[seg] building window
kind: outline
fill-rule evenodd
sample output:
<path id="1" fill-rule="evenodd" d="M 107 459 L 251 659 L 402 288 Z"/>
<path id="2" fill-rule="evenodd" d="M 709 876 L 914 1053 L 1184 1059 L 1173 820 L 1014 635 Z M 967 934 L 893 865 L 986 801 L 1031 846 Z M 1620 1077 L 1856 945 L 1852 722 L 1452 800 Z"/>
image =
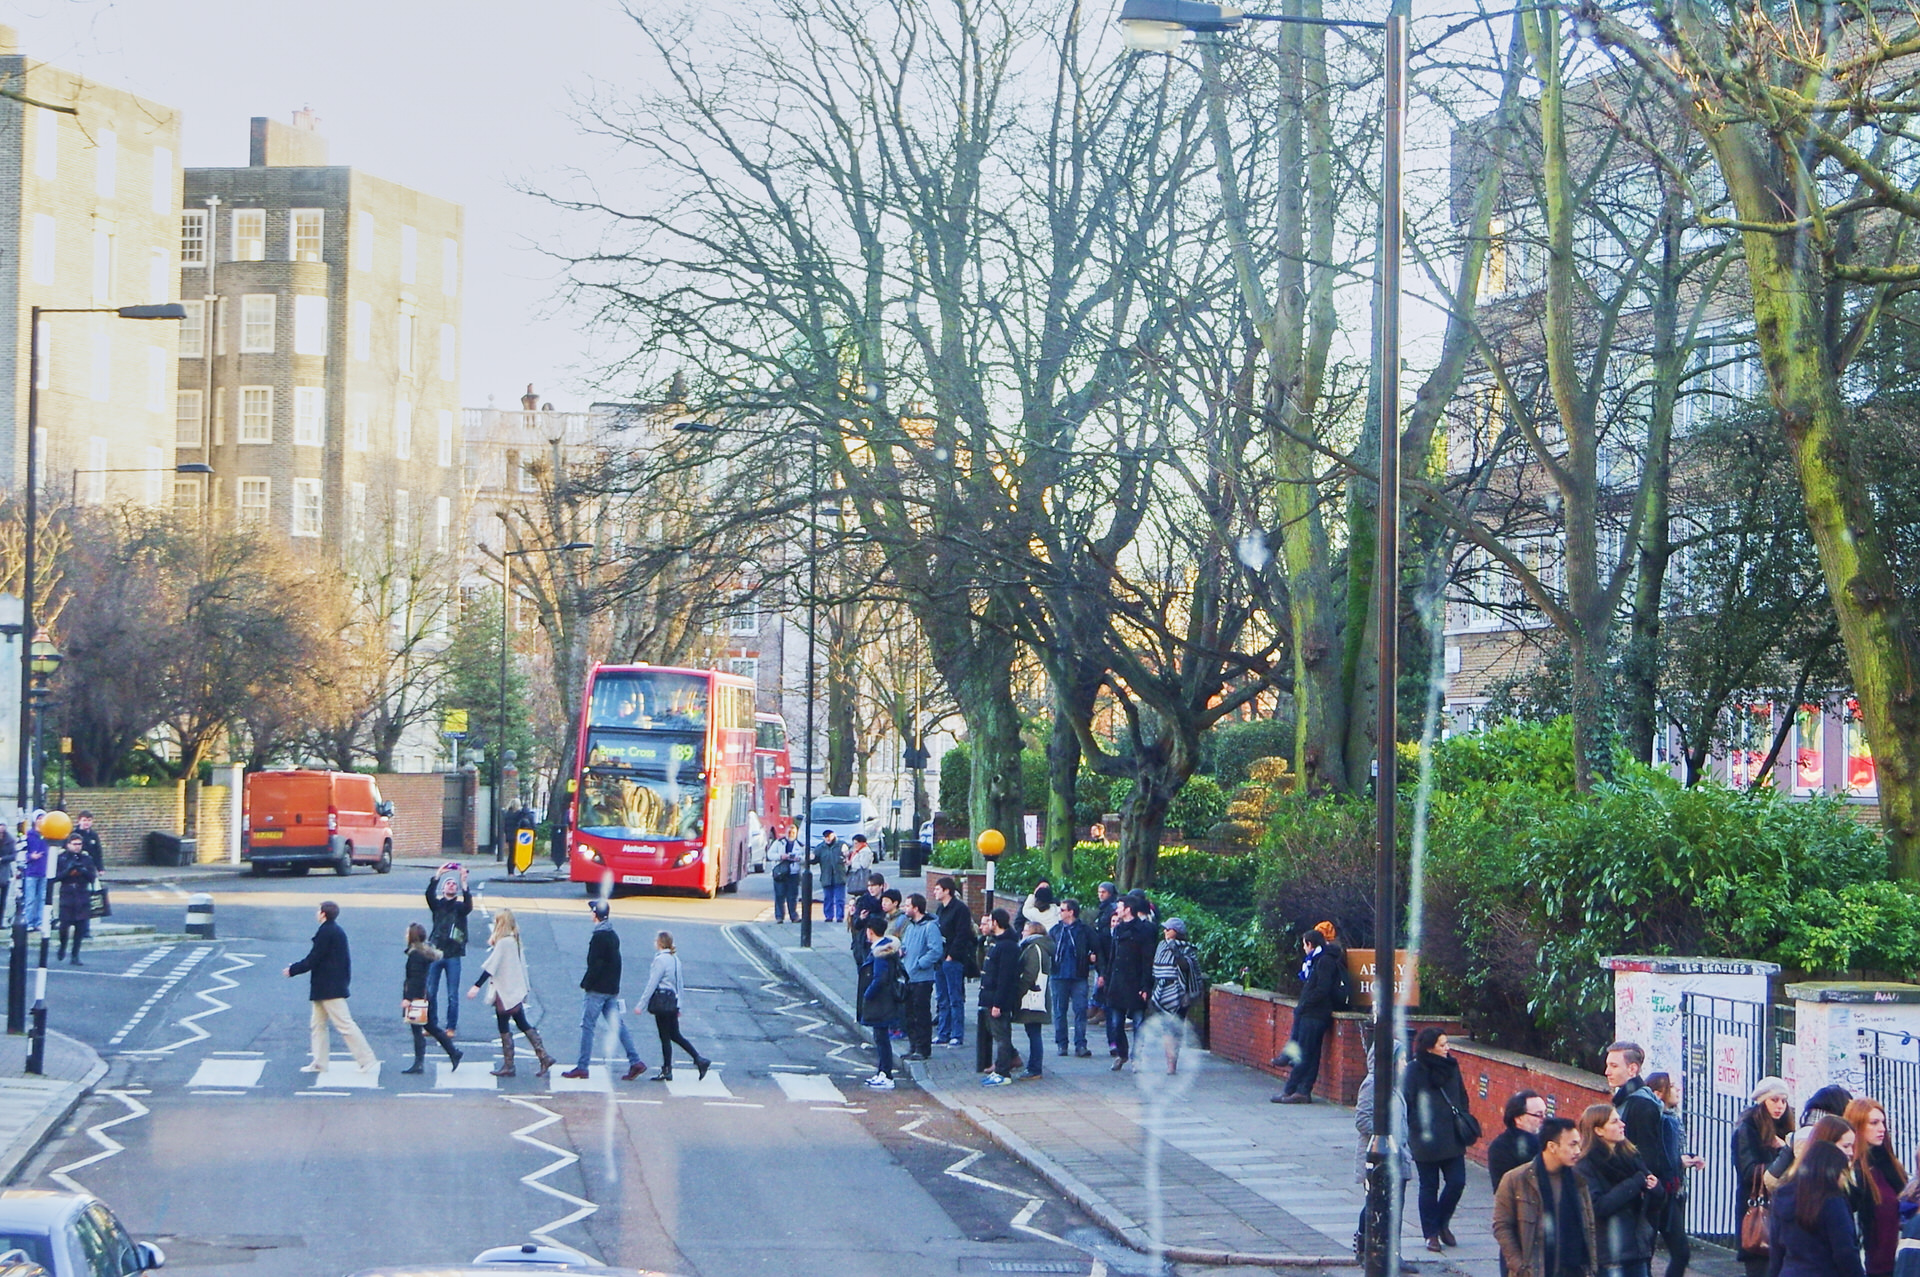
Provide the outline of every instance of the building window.
<path id="1" fill-rule="evenodd" d="M 47 214 L 35 214 L 33 221 L 33 246 L 32 253 L 34 282 L 38 284 L 51 285 L 55 283 L 57 226 L 55 218 Z"/>
<path id="2" fill-rule="evenodd" d="M 176 478 L 173 487 L 175 508 L 182 509 L 197 510 L 202 504 L 202 486 L 197 478 Z"/>
<path id="3" fill-rule="evenodd" d="M 370 449 L 370 406 L 368 396 L 363 393 L 352 395 L 350 402 L 348 427 L 349 445 L 353 450 L 364 452 Z"/>
<path id="4" fill-rule="evenodd" d="M 165 461 L 165 449 L 150 446 L 146 451 L 146 461 L 144 479 L 144 504 L 151 507 L 161 506 L 166 476 L 170 470 Z"/>
<path id="5" fill-rule="evenodd" d="M 111 399 L 112 343 L 110 334 L 105 332 L 93 333 L 91 345 L 90 397 L 96 401 L 105 402 Z"/>
<path id="6" fill-rule="evenodd" d="M 154 248 L 149 251 L 148 262 L 149 266 L 148 275 L 147 302 L 155 304 L 165 303 L 170 300 L 172 295 L 170 263 L 167 251 L 161 248 Z"/>
<path id="7" fill-rule="evenodd" d="M 364 362 L 370 360 L 372 308 L 370 302 L 358 301 L 353 304 L 352 319 L 352 340 L 353 356 L 355 360 Z"/>
<path id="8" fill-rule="evenodd" d="M 759 662 L 757 658 L 729 658 L 728 663 L 729 673 L 757 682 Z"/>
<path id="9" fill-rule="evenodd" d="M 414 350 L 415 316 L 403 306 L 398 316 L 396 334 L 396 362 L 400 373 L 411 375 L 414 371 Z"/>
<path id="10" fill-rule="evenodd" d="M 269 386 L 243 386 L 239 388 L 240 402 L 240 414 L 238 442 L 242 444 L 271 444 L 272 438 L 273 389 Z"/>
<path id="11" fill-rule="evenodd" d="M 323 210 L 313 209 L 290 209 L 289 224 L 289 258 L 295 262 L 322 262 L 322 238 Z"/>
<path id="12" fill-rule="evenodd" d="M 242 297 L 240 353 L 272 353 L 275 346 L 276 294 L 249 294 Z"/>
<path id="13" fill-rule="evenodd" d="M 327 352 L 327 335 L 328 301 L 324 295 L 295 295 L 294 300 L 294 353 L 298 355 L 313 355 L 324 356 Z"/>
<path id="14" fill-rule="evenodd" d="M 411 538 L 411 520 L 410 495 L 407 490 L 394 490 L 392 501 L 394 545 L 403 549 L 409 545 Z"/>
<path id="15" fill-rule="evenodd" d="M 202 443 L 202 431 L 204 411 L 204 392 L 197 389 L 176 391 L 176 445 L 182 447 L 199 448 Z"/>
<path id="16" fill-rule="evenodd" d="M 152 154 L 151 169 L 152 178 L 150 208 L 155 214 L 166 215 L 178 207 L 174 195 L 174 183 L 173 152 L 168 148 L 155 148 Z"/>
<path id="17" fill-rule="evenodd" d="M 266 477 L 242 477 L 237 480 L 237 514 L 239 523 L 247 525 L 264 525 L 268 520 L 270 512 L 270 479 Z"/>
<path id="18" fill-rule="evenodd" d="M 400 244 L 401 251 L 400 270 L 401 283 L 415 284 L 417 273 L 418 239 L 415 227 L 403 225 L 401 229 Z"/>
<path id="19" fill-rule="evenodd" d="M 105 493 L 108 450 L 107 439 L 99 436 L 91 436 L 88 442 L 86 468 L 78 478 L 84 479 L 84 486 L 75 497 L 92 504 L 101 504 L 105 499 Z"/>
<path id="20" fill-rule="evenodd" d="M 179 326 L 179 355 L 183 358 L 199 358 L 205 355 L 205 303 L 201 301 L 187 301 L 182 303 L 187 315 Z"/>
<path id="21" fill-rule="evenodd" d="M 375 233 L 375 221 L 371 213 L 363 210 L 357 213 L 354 237 L 354 263 L 357 270 L 368 271 L 372 270 Z"/>
<path id="22" fill-rule="evenodd" d="M 321 480 L 314 478 L 295 478 L 292 482 L 292 514 L 291 535 L 298 537 L 317 537 L 321 534 L 322 518 L 321 493 Z"/>
<path id="23" fill-rule="evenodd" d="M 231 261 L 260 261 L 265 259 L 265 235 L 266 217 L 264 209 L 237 209 L 232 214 L 232 226 Z"/>
<path id="24" fill-rule="evenodd" d="M 105 305 L 115 300 L 115 285 L 114 276 L 116 237 L 112 230 L 96 229 L 92 235 L 93 253 L 93 298 L 96 304 Z"/>
<path id="25" fill-rule="evenodd" d="M 200 268 L 205 266 L 207 259 L 207 234 L 208 216 L 206 210 L 185 210 L 181 216 L 180 254 L 182 267 Z"/>
<path id="26" fill-rule="evenodd" d="M 52 181 L 58 179 L 58 162 L 60 127 L 59 116 L 55 112 L 43 109 L 38 112 L 37 123 L 35 166 L 36 175 L 42 179 Z"/>
<path id="27" fill-rule="evenodd" d="M 435 520 L 435 551 L 444 551 L 448 548 L 451 537 L 452 504 L 450 498 L 444 496 L 436 497 Z"/>
<path id="28" fill-rule="evenodd" d="M 735 604 L 743 610 L 735 611 L 729 618 L 729 633 L 736 636 L 754 636 L 759 633 L 760 623 L 757 607 L 749 601 L 740 600 Z"/>
<path id="29" fill-rule="evenodd" d="M 458 294 L 460 261 L 459 245 L 453 238 L 444 238 L 442 248 L 442 270 L 441 291 L 448 296 L 454 296 Z"/>
<path id="30" fill-rule="evenodd" d="M 454 424 L 452 411 L 443 409 L 437 412 L 437 449 L 436 456 L 437 464 L 443 467 L 451 466 L 453 462 L 454 448 Z"/>
<path id="31" fill-rule="evenodd" d="M 294 445 L 319 447 L 323 444 L 325 412 L 325 391 L 323 387 L 299 386 L 294 389 Z"/>
<path id="32" fill-rule="evenodd" d="M 410 460 L 411 450 L 412 422 L 412 406 L 409 401 L 400 400 L 395 403 L 393 423 L 393 443 L 394 455 L 398 460 Z"/>
<path id="33" fill-rule="evenodd" d="M 348 528 L 350 539 L 356 542 L 364 542 L 368 486 L 363 482 L 354 482 L 349 485 Z"/>
<path id="34" fill-rule="evenodd" d="M 117 169 L 117 135 L 114 131 L 102 129 L 96 133 L 94 139 L 96 151 L 96 194 L 103 199 L 111 199 L 115 197 Z"/>
<path id="35" fill-rule="evenodd" d="M 445 381 L 452 382 L 457 380 L 457 330 L 453 324 L 444 324 L 440 326 L 439 349 L 439 378 Z"/>
<path id="36" fill-rule="evenodd" d="M 520 459 L 514 467 L 518 490 L 527 493 L 538 492 L 538 478 L 535 472 L 535 462 L 531 459 Z M 517 454 L 510 454 L 517 458 Z"/>
<path id="37" fill-rule="evenodd" d="M 147 351 L 147 406 L 149 411 L 165 412 L 168 380 L 167 373 L 167 353 L 162 347 L 148 346 Z"/>

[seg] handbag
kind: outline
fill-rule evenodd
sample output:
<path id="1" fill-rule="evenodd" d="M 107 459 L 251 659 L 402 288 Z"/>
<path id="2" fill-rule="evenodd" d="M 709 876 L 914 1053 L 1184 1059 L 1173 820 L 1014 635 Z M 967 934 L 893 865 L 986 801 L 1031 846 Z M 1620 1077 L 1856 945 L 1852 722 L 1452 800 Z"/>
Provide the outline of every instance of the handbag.
<path id="1" fill-rule="evenodd" d="M 89 886 L 88 917 L 92 919 L 104 919 L 112 916 L 112 911 L 108 890 L 105 884 L 97 882 Z"/>
<path id="2" fill-rule="evenodd" d="M 672 1014 L 678 1011 L 677 996 L 673 990 L 663 984 L 655 988 L 649 997 L 646 1010 L 650 1013 L 656 1015 Z"/>
<path id="3" fill-rule="evenodd" d="M 1482 1138 L 1483 1130 L 1479 1121 L 1470 1112 L 1462 1112 L 1444 1091 L 1440 1091 L 1441 1096 L 1450 1110 L 1456 1135 L 1463 1147 L 1470 1147 L 1475 1144 Z"/>
<path id="4" fill-rule="evenodd" d="M 1739 1222 L 1738 1237 L 1738 1254 L 1741 1259 L 1764 1259 L 1770 1255 L 1771 1199 L 1763 1192 L 1761 1176 L 1756 1171 L 1749 1196 Z"/>
<path id="5" fill-rule="evenodd" d="M 431 1006 L 427 999 L 402 999 L 403 1020 L 410 1025 L 423 1025 L 428 1024 Z"/>

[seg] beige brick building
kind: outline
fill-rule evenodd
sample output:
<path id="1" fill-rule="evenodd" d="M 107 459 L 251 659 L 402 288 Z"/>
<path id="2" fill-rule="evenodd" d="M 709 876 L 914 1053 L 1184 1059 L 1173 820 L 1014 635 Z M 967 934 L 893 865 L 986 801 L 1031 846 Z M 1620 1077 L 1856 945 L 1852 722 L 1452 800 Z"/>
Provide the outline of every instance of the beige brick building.
<path id="1" fill-rule="evenodd" d="M 211 478 L 179 477 L 176 503 L 203 503 L 317 547 L 345 563 L 389 545 L 414 554 L 455 552 L 460 541 L 461 453 L 458 393 L 463 216 L 460 206 L 347 167 L 331 166 L 311 114 L 299 112 L 291 126 L 254 118 L 247 167 L 187 170 L 183 210 L 176 217 L 182 293 L 191 315 L 181 334 L 176 459 L 211 464 Z"/>
<path id="2" fill-rule="evenodd" d="M 0 466 L 6 488 L 18 490 L 25 475 L 30 308 L 104 308 L 175 300 L 181 175 L 178 113 L 173 109 L 34 60 L 20 52 L 13 28 L 0 29 L 0 169 L 0 387 L 0 445 L 8 449 Z M 41 488 L 54 500 L 163 502 L 171 490 L 178 322 L 131 321 L 108 314 L 62 314 L 42 317 L 40 386 Z"/>

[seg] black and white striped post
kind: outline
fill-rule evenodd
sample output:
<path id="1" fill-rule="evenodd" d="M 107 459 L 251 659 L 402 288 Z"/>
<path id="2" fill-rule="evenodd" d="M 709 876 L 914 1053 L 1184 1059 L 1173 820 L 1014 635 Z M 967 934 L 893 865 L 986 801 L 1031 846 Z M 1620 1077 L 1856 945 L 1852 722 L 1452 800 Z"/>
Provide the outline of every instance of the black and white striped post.
<path id="1" fill-rule="evenodd" d="M 186 908 L 185 933 L 197 939 L 215 939 L 214 904 L 212 896 L 203 892 L 190 895 Z"/>

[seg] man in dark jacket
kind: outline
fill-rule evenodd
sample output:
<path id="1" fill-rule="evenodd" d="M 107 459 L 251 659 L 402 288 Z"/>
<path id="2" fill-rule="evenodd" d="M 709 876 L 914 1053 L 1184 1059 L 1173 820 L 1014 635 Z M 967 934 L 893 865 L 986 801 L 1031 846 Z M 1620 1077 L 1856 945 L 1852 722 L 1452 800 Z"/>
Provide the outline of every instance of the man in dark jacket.
<path id="1" fill-rule="evenodd" d="M 847 918 L 852 935 L 851 944 L 853 957 L 857 967 L 865 965 L 869 947 L 867 923 L 870 919 L 881 918 L 883 934 L 890 919 L 886 918 L 882 894 L 886 886 L 885 878 L 881 873 L 868 873 L 863 884 L 864 889 L 848 908 Z"/>
<path id="2" fill-rule="evenodd" d="M 1015 1058 L 1012 1035 L 1015 1015 L 1019 1008 L 1020 972 L 1019 941 L 1012 931 L 1009 915 L 1005 909 L 994 909 L 987 922 L 988 948 L 982 965 L 980 1005 L 987 1013 L 995 1050 L 992 1072 L 982 1081 L 985 1086 L 1011 1085 Z"/>
<path id="3" fill-rule="evenodd" d="M 1511 1170 L 1502 1180 L 1496 1192 L 1492 1229 L 1500 1251 L 1502 1271 L 1510 1277 L 1583 1277 L 1597 1268 L 1598 1248 L 1593 1205 L 1585 1179 L 1573 1169 L 1581 1154 L 1581 1139 L 1574 1122 L 1566 1118 L 1549 1118 L 1542 1124 L 1540 1153 L 1531 1161 Z"/>
<path id="4" fill-rule="evenodd" d="M 1080 918 L 1080 906 L 1078 900 L 1068 899 L 1061 903 L 1061 920 L 1049 932 L 1053 950 L 1049 991 L 1052 998 L 1057 1052 L 1062 1057 L 1068 1055 L 1070 1018 L 1075 1056 L 1082 1058 L 1092 1058 L 1086 1042 L 1088 984 L 1093 962 L 1094 931 Z"/>
<path id="5" fill-rule="evenodd" d="M 92 861 L 97 875 L 104 870 L 104 848 L 99 834 L 94 828 L 94 815 L 89 811 L 81 811 L 77 817 L 76 832 L 81 839 L 83 849 Z"/>
<path id="6" fill-rule="evenodd" d="M 1111 937 L 1118 901 L 1117 885 L 1108 880 L 1097 887 L 1098 905 L 1095 916 L 1090 924 L 1094 934 L 1089 982 L 1091 1005 L 1099 1009 L 1108 1040 L 1110 1056 L 1117 1055 L 1114 1018 L 1106 1013 L 1109 1009 L 1105 989 L 1106 978 L 1111 966 Z"/>
<path id="7" fill-rule="evenodd" d="M 329 1025 L 338 1032 L 363 1074 L 377 1071 L 378 1059 L 352 1018 L 347 1004 L 350 980 L 350 953 L 347 937 L 337 921 L 340 906 L 331 900 L 322 902 L 318 910 L 319 925 L 306 956 L 283 970 L 288 979 L 306 973 L 310 982 L 312 1060 L 301 1071 L 321 1074 L 328 1070 L 330 1055 Z"/>
<path id="8" fill-rule="evenodd" d="M 1546 1100 L 1536 1092 L 1523 1089 L 1510 1096 L 1503 1110 L 1504 1131 L 1489 1144 L 1487 1152 L 1487 1164 L 1493 1186 L 1496 1190 L 1506 1172 L 1532 1160 L 1539 1151 L 1538 1131 L 1548 1115 Z"/>
<path id="9" fill-rule="evenodd" d="M 1272 1097 L 1272 1102 L 1284 1104 L 1310 1104 L 1319 1069 L 1324 1038 L 1333 1023 L 1335 993 L 1338 983 L 1337 963 L 1344 962 L 1344 956 L 1327 943 L 1324 932 L 1310 928 L 1303 937 L 1304 967 L 1302 990 L 1294 1012 L 1291 1038 L 1283 1055 L 1274 1062 L 1292 1065 L 1282 1092 Z"/>
<path id="10" fill-rule="evenodd" d="M 943 939 L 943 955 L 936 974 L 937 1007 L 934 1044 L 957 1047 L 964 1044 L 965 998 L 965 980 L 972 957 L 978 951 L 978 941 L 970 908 L 959 895 L 957 881 L 950 876 L 943 876 L 934 883 L 933 889 L 937 907 L 935 917 Z"/>
<path id="11" fill-rule="evenodd" d="M 441 979 L 446 978 L 447 992 L 444 1025 L 450 1037 L 456 1034 L 460 1001 L 462 959 L 466 952 L 469 918 L 474 906 L 464 866 L 450 861 L 435 872 L 425 891 L 425 898 L 430 911 L 429 944 L 442 955 L 428 967 L 426 991 L 430 1017 L 434 1015 Z"/>
<path id="12" fill-rule="evenodd" d="M 1635 1146 L 1650 1173 L 1657 1177 L 1664 1196 L 1658 1205 L 1649 1207 L 1648 1220 L 1656 1233 L 1668 1237 L 1670 1228 L 1684 1228 L 1680 1211 L 1669 1207 L 1678 1201 L 1684 1168 L 1673 1161 L 1665 1134 L 1665 1105 L 1657 1094 L 1648 1088 L 1641 1075 L 1646 1053 L 1637 1043 L 1622 1041 L 1611 1044 L 1605 1054 L 1604 1075 L 1614 1090 L 1612 1102 L 1626 1124 L 1627 1140 Z"/>
<path id="13" fill-rule="evenodd" d="M 1131 1056 L 1127 1034 L 1129 1027 L 1136 1031 L 1145 1014 L 1147 997 L 1152 985 L 1152 958 L 1159 940 L 1159 931 L 1149 918 L 1150 908 L 1144 896 L 1136 892 L 1120 899 L 1115 915 L 1119 920 L 1111 934 L 1111 964 L 1106 983 L 1107 1004 L 1111 1035 L 1117 1047 L 1113 1071 L 1122 1070 Z"/>
<path id="14" fill-rule="evenodd" d="M 622 967 L 619 940 L 610 920 L 610 906 L 606 900 L 594 899 L 587 903 L 596 922 L 589 939 L 586 970 L 580 983 L 584 995 L 580 1046 L 576 1066 L 560 1076 L 572 1079 L 588 1079 L 594 1039 L 604 1018 L 611 1016 L 618 1030 L 619 1041 L 629 1065 L 622 1081 L 632 1081 L 641 1076 L 646 1068 L 632 1040 L 618 1003 Z"/>

